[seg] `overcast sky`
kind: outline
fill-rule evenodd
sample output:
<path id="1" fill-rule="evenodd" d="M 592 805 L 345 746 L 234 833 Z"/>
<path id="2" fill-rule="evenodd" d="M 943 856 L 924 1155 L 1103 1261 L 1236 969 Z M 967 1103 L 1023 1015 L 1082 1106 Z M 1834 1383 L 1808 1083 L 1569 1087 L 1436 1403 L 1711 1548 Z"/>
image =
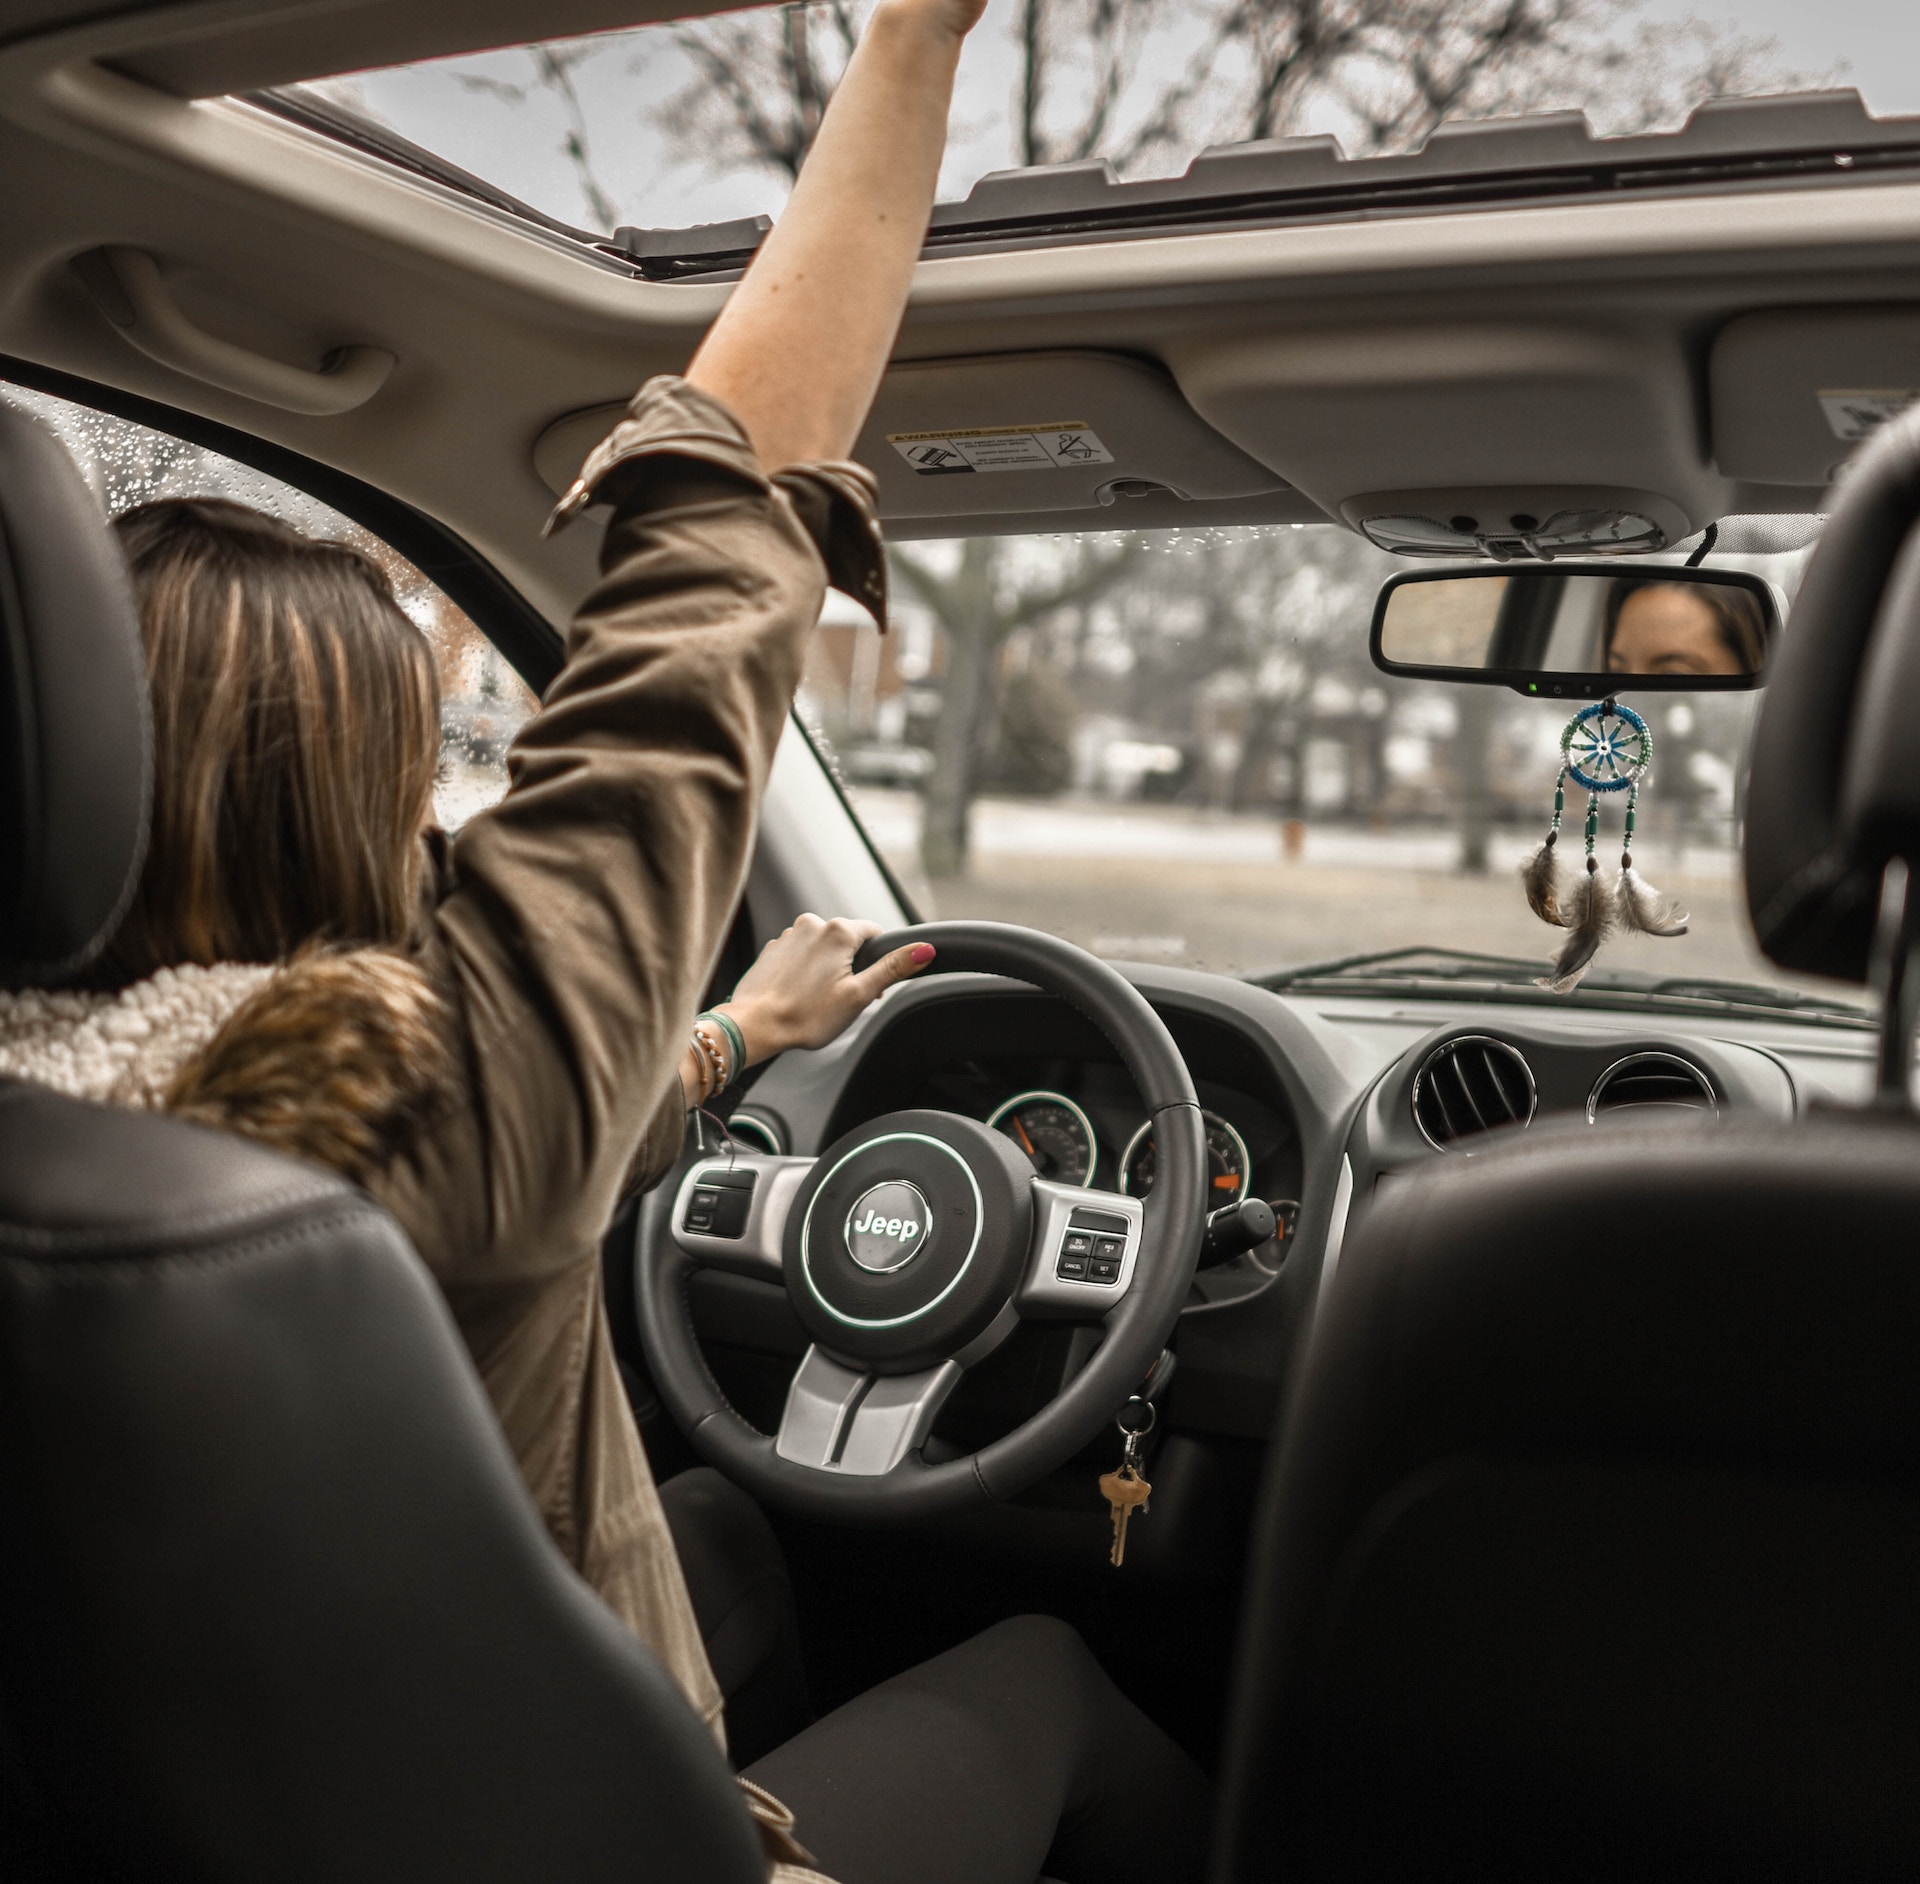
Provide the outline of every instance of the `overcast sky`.
<path id="1" fill-rule="evenodd" d="M 751 171 L 717 172 L 702 155 L 669 146 L 655 122 L 659 108 L 688 82 L 689 70 L 663 28 L 614 38 L 577 72 L 597 173 L 619 202 L 622 219 L 644 226 L 679 226 L 777 210 L 785 192 L 776 178 Z M 412 138 L 547 212 L 570 222 L 592 223 L 576 174 L 563 152 L 566 118 L 553 96 L 534 94 L 517 104 L 472 82 L 524 86 L 531 68 L 524 54 L 503 53 L 349 80 L 359 102 Z M 1779 41 L 1778 65 L 1789 71 L 1822 76 L 1843 65 L 1840 83 L 1856 85 L 1877 115 L 1920 114 L 1920 0 L 1642 0 L 1641 18 L 1677 21 L 1692 17 Z M 1005 109 L 1013 65 L 1006 50 L 1014 0 L 993 0 L 963 64 L 942 197 L 961 197 L 980 174 L 1009 163 Z"/>
<path id="2" fill-rule="evenodd" d="M 1780 42 L 1782 63 L 1793 69 L 1820 73 L 1842 59 L 1850 66 L 1844 81 L 1860 89 L 1870 109 L 1879 115 L 1920 114 L 1920 0 L 1717 0 L 1648 0 L 1642 10 L 1648 18 L 1679 20 L 1691 16 L 1710 22 L 1726 22 L 1749 34 L 1775 38 Z"/>

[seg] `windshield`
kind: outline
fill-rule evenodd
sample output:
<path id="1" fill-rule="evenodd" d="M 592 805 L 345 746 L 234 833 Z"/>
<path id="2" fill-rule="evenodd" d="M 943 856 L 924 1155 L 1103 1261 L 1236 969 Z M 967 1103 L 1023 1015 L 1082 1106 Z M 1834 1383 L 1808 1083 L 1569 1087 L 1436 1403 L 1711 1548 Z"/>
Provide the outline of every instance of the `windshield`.
<path id="1" fill-rule="evenodd" d="M 1349 157 L 1420 150 L 1440 121 L 1486 121 L 1548 111 L 1584 111 L 1596 132 L 1612 136 L 1676 129 L 1703 100 L 1852 84 L 1879 116 L 1920 111 L 1920 62 L 1904 8 L 1811 8 L 1786 0 L 1349 0 L 1332 7 L 1271 0 L 994 0 L 963 61 L 941 198 L 955 202 L 990 172 L 1099 158 L 1127 179 L 1177 176 L 1208 147 L 1305 134 L 1333 137 Z M 778 213 L 867 11 L 866 0 L 736 13 L 351 75 L 289 90 L 380 125 L 548 217 L 587 233 L 665 229 Z"/>
<path id="2" fill-rule="evenodd" d="M 1370 664 L 1366 634 L 1379 581 L 1404 564 L 1336 526 L 919 543 L 894 548 L 894 633 L 831 615 L 815 640 L 801 704 L 876 844 L 926 915 L 1005 920 L 1051 930 L 1105 956 L 1257 975 L 1408 950 L 1421 955 L 1347 964 L 1314 984 L 1378 990 L 1467 981 L 1533 991 L 1561 935 L 1530 913 L 1517 874 L 1548 828 L 1567 706 L 1526 699 L 1503 688 L 1389 679 Z M 1744 908 L 1738 864 L 1747 750 L 1759 694 L 1627 694 L 1654 732 L 1655 758 L 1638 808 L 1637 869 L 1690 914 L 1684 937 L 1616 936 L 1603 948 L 1586 996 L 1636 1000 L 1669 982 L 1662 1001 L 1722 1002 L 1700 983 L 1730 982 L 1847 1001 L 1848 990 L 1786 980 L 1757 952 Z M 1710 566 L 1746 568 L 1792 595 L 1809 549 L 1711 558 Z M 1622 810 L 1603 810 L 1598 852 L 1609 871 L 1618 859 Z M 1577 859 L 1581 804 L 1566 826 Z"/>
<path id="3" fill-rule="evenodd" d="M 815 643 L 802 704 L 878 847 L 928 914 L 991 916 L 1053 929 L 1104 955 L 1255 974 L 1383 954 L 1315 978 L 1363 991 L 1446 984 L 1529 988 L 1557 938 L 1527 910 L 1516 873 L 1546 831 L 1564 714 L 1498 689 L 1387 680 L 1366 659 L 1368 612 L 1394 558 L 1333 526 L 906 544 L 895 552 L 896 632 L 886 638 L 831 614 Z M 992 171 L 1100 158 L 1128 180 L 1175 176 L 1210 145 L 1325 134 L 1351 157 L 1422 150 L 1440 122 L 1578 109 L 1607 137 L 1675 128 L 1708 99 L 1850 84 L 1881 117 L 1920 111 L 1920 54 L 1906 10 L 1755 0 L 1174 0 L 995 0 L 964 60 L 941 194 L 952 202 Z M 865 0 L 735 13 L 323 81 L 270 103 L 382 125 L 394 161 L 450 163 L 575 232 L 622 238 L 644 270 L 671 274 L 678 249 L 659 232 L 778 213 L 866 13 Z M 1689 910 L 1685 937 L 1616 936 L 1576 998 L 1652 999 L 1653 983 L 1693 984 L 1660 1000 L 1723 1001 L 1705 983 L 1796 993 L 1756 951 L 1742 905 L 1737 861 L 1753 696 L 1630 695 L 1657 741 L 1635 847 L 1643 876 Z M 1804 554 L 1713 558 L 1794 588 Z M 752 228 L 712 233 L 708 260 L 738 265 Z M 1708 142 L 1749 135 L 1723 111 Z M 1618 858 L 1618 811 L 1601 841 L 1609 866 Z"/>

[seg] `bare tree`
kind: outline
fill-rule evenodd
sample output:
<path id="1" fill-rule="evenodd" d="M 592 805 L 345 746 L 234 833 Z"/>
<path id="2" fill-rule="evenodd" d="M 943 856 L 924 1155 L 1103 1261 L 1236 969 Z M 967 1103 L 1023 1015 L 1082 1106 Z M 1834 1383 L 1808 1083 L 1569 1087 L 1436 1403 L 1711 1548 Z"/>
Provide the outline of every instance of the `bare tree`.
<path id="1" fill-rule="evenodd" d="M 1448 117 L 1608 104 L 1620 129 L 1665 122 L 1723 89 L 1752 89 L 1767 76 L 1772 46 L 1694 24 L 1628 33 L 1637 0 L 1198 0 L 1019 0 L 1012 37 L 1011 155 L 1029 166 L 1102 156 L 1127 172 L 1203 142 L 1269 138 L 1290 132 L 1321 104 L 1343 113 L 1362 150 L 1412 149 Z M 1027 588 L 1001 544 L 972 538 L 949 574 L 909 551 L 894 552 L 900 579 L 933 613 L 947 645 L 942 707 L 923 823 L 922 861 L 931 877 L 951 876 L 966 868 L 971 806 L 995 709 L 998 659 L 1009 634 L 1108 590 L 1132 564 L 1126 550 L 1089 552 L 1065 580 Z M 796 177 L 859 32 L 857 0 L 816 0 L 779 11 L 689 23 L 674 33 L 696 76 L 667 106 L 661 122 L 680 142 L 704 144 L 719 164 L 744 161 Z M 1248 742 L 1257 758 L 1304 739 L 1311 707 L 1293 695 L 1268 704 L 1275 722 Z M 1484 868 L 1485 789 L 1469 788 L 1464 861 Z M 1484 733 L 1468 713 L 1457 758 L 1470 782 L 1485 775 Z M 1302 756 L 1290 753 L 1296 792 Z"/>
<path id="2" fill-rule="evenodd" d="M 576 72 L 599 51 L 592 41 L 538 43 L 526 49 L 534 70 L 528 84 L 520 85 L 477 74 L 460 74 L 461 88 L 490 96 L 517 107 L 537 93 L 547 93 L 559 103 L 566 119 L 561 146 L 570 163 L 594 223 L 601 232 L 611 232 L 620 220 L 619 207 L 600 179 L 591 150 L 586 109 L 577 87 Z"/>
<path id="3" fill-rule="evenodd" d="M 931 878 L 963 874 L 969 853 L 971 812 L 994 714 L 999 656 L 1010 635 L 1091 600 L 1108 589 L 1136 562 L 1141 548 L 1135 540 L 1078 549 L 1059 576 L 1023 583 L 1013 576 L 1004 547 L 992 538 L 965 539 L 952 570 L 943 572 L 927 558 L 896 546 L 890 555 L 895 573 L 940 625 L 945 645 L 945 669 L 941 679 L 941 710 L 934 742 L 934 767 L 927 783 L 921 841 L 921 864 Z"/>
<path id="4" fill-rule="evenodd" d="M 795 179 L 817 133 L 826 106 L 858 38 L 860 15 L 847 0 L 824 0 L 820 3 L 790 5 L 775 12 L 724 16 L 674 28 L 673 40 L 694 67 L 694 79 L 663 107 L 659 121 L 670 137 L 696 148 L 707 141 L 721 163 L 743 158 Z"/>

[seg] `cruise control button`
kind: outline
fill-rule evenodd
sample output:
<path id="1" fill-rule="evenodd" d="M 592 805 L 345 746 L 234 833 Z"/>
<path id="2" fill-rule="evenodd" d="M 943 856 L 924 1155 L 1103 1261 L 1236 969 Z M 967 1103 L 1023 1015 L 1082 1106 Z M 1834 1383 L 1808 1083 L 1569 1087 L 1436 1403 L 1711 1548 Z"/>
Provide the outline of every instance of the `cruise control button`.
<path id="1" fill-rule="evenodd" d="M 1117 1262 L 1123 1258 L 1125 1250 L 1124 1238 L 1108 1237 L 1101 1237 L 1096 1239 L 1092 1254 L 1097 1257 Z"/>
<path id="2" fill-rule="evenodd" d="M 1057 1273 L 1060 1277 L 1068 1279 L 1085 1279 L 1088 1269 L 1088 1258 L 1084 1256 L 1070 1256 L 1062 1254 L 1057 1267 Z"/>
<path id="3" fill-rule="evenodd" d="M 1117 1259 L 1096 1257 L 1089 1262 L 1088 1269 L 1089 1279 L 1096 1282 L 1112 1282 L 1117 1280 L 1120 1265 Z"/>
<path id="4" fill-rule="evenodd" d="M 1072 1257 L 1086 1257 L 1094 1253 L 1093 1248 L 1094 1239 L 1085 1234 L 1070 1231 L 1063 1240 L 1062 1249 L 1063 1256 Z"/>

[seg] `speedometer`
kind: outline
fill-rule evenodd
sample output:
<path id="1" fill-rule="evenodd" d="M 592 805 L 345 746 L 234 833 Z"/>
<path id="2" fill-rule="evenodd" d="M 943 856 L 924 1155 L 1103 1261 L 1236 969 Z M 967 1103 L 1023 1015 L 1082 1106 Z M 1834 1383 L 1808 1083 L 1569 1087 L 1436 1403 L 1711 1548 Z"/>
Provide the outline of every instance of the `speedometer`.
<path id="1" fill-rule="evenodd" d="M 1231 1123 L 1212 1111 L 1203 1111 L 1208 1167 L 1207 1211 L 1240 1202 L 1248 1194 L 1252 1166 L 1245 1142 Z M 1127 1146 L 1121 1165 L 1121 1190 L 1129 1195 L 1144 1198 L 1151 1190 L 1155 1174 L 1155 1149 L 1150 1122 L 1142 1126 Z"/>
<path id="2" fill-rule="evenodd" d="M 1012 1139 L 1032 1162 L 1039 1176 L 1066 1185 L 1085 1187 L 1091 1185 L 1098 1145 L 1087 1115 L 1072 1100 L 1054 1091 L 1038 1090 L 1017 1094 L 998 1107 L 987 1120 L 987 1125 Z"/>

